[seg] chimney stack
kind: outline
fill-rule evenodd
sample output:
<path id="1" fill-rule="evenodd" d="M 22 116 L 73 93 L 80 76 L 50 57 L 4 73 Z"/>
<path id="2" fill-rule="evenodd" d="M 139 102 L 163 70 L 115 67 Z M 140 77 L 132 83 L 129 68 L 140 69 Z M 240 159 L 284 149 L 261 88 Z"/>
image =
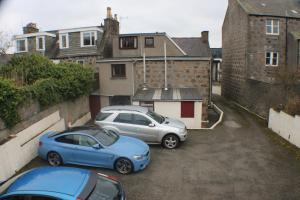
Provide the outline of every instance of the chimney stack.
<path id="1" fill-rule="evenodd" d="M 201 33 L 201 38 L 203 43 L 208 43 L 209 41 L 209 31 L 204 31 L 202 32 Z"/>
<path id="2" fill-rule="evenodd" d="M 107 19 L 112 19 L 112 14 L 111 7 L 107 7 Z"/>
<path id="3" fill-rule="evenodd" d="M 33 22 L 29 23 L 24 27 L 23 28 L 23 34 L 32 33 L 34 33 L 39 32 L 39 28 L 38 30 L 37 25 L 36 23 L 31 23 Z"/>

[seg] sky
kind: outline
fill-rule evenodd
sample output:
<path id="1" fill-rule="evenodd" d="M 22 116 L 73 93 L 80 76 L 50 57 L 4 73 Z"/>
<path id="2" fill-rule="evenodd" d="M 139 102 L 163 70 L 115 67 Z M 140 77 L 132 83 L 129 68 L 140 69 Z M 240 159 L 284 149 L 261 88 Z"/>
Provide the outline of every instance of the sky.
<path id="1" fill-rule="evenodd" d="M 228 0 L 0 0 L 0 30 L 10 35 L 22 34 L 22 27 L 31 22 L 37 23 L 39 29 L 43 31 L 100 25 L 103 20 L 106 16 L 106 8 L 111 6 L 113 14 L 117 14 L 120 22 L 120 29 L 121 33 L 154 32 L 165 32 L 172 37 L 200 37 L 202 31 L 208 30 L 210 33 L 210 47 L 221 47 L 222 25 L 227 7 Z"/>

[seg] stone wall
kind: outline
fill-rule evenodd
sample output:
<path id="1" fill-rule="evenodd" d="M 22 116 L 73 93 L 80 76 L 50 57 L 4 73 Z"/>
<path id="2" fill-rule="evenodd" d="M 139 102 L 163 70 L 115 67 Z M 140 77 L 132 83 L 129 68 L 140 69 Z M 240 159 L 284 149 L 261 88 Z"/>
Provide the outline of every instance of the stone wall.
<path id="1" fill-rule="evenodd" d="M 209 97 L 210 85 L 210 69 L 211 61 L 205 60 L 207 61 L 167 61 L 167 77 L 168 87 L 175 88 L 182 88 L 186 87 L 197 88 L 201 95 L 203 99 L 203 120 L 206 120 L 207 116 L 207 109 Z M 151 88 L 163 88 L 165 83 L 165 72 L 164 61 L 146 61 L 146 78 L 147 86 Z M 136 62 L 134 66 L 135 76 L 135 89 L 142 87 L 144 80 L 143 62 Z"/>
<path id="2" fill-rule="evenodd" d="M 230 0 L 228 9 L 225 18 L 222 30 L 222 43 L 223 51 L 222 74 L 222 95 L 227 98 L 231 99 L 237 102 L 241 103 L 245 102 L 244 99 L 243 91 L 245 91 L 246 71 L 246 64 L 247 42 L 247 31 L 248 17 L 247 15 L 237 2 L 236 0 Z"/>
<path id="3" fill-rule="evenodd" d="M 71 121 L 71 124 L 75 123 L 77 120 L 89 113 L 89 101 L 88 97 L 84 96 L 79 98 L 74 101 L 63 102 L 54 106 L 42 110 L 37 102 L 30 101 L 20 108 L 18 111 L 22 121 L 14 126 L 13 128 L 9 129 L 5 128 L 4 124 L 0 119 L 0 143 L 4 140 L 10 135 L 15 135 L 19 132 L 23 130 L 57 110 L 59 111 L 60 117 L 62 119 L 64 119 L 64 123 L 67 124 Z"/>
<path id="4" fill-rule="evenodd" d="M 295 65 L 288 62 L 287 53 L 291 49 L 287 41 L 287 33 L 299 30 L 300 26 L 300 19 L 288 19 L 276 17 L 272 17 L 249 15 L 243 10 L 236 0 L 230 0 L 223 26 L 223 52 L 222 75 L 222 94 L 223 96 L 236 102 L 264 117 L 268 116 L 270 105 L 274 104 L 278 102 L 284 103 L 285 95 L 281 88 L 276 85 L 276 78 L 277 74 L 281 68 L 292 67 Z M 266 19 L 278 19 L 280 24 L 280 31 L 279 35 L 270 35 L 266 34 Z M 266 66 L 265 55 L 267 51 L 275 52 L 279 52 L 279 63 L 277 67 L 271 66 Z M 273 91 L 277 89 L 277 93 Z M 296 52 L 291 53 L 296 54 Z"/>

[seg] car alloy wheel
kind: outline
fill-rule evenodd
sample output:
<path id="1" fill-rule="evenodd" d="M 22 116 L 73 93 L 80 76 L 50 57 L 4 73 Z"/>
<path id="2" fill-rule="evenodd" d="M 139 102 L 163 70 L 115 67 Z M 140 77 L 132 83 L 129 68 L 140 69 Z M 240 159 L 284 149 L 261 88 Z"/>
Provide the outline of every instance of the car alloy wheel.
<path id="1" fill-rule="evenodd" d="M 48 163 L 52 166 L 58 166 L 62 164 L 62 160 L 60 155 L 58 153 L 54 152 L 50 152 L 48 155 Z"/>
<path id="2" fill-rule="evenodd" d="M 116 170 L 120 173 L 123 174 L 128 174 L 132 172 L 133 170 L 133 166 L 130 160 L 129 160 L 125 158 L 121 158 L 119 159 L 118 159 L 115 165 Z"/>
<path id="3" fill-rule="evenodd" d="M 172 149 L 176 148 L 179 142 L 179 140 L 177 136 L 173 135 L 168 135 L 164 137 L 163 142 L 163 146 L 169 149 Z"/>

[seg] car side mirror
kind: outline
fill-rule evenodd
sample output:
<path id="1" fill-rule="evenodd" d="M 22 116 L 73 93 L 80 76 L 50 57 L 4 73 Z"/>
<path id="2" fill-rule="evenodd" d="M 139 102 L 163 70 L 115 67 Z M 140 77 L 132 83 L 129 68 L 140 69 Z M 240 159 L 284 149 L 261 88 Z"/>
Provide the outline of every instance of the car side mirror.
<path id="1" fill-rule="evenodd" d="M 151 123 L 147 126 L 152 127 L 154 127 L 157 126 L 153 123 Z"/>
<path id="2" fill-rule="evenodd" d="M 101 149 L 102 148 L 100 144 L 96 144 L 92 146 L 94 149 Z"/>

